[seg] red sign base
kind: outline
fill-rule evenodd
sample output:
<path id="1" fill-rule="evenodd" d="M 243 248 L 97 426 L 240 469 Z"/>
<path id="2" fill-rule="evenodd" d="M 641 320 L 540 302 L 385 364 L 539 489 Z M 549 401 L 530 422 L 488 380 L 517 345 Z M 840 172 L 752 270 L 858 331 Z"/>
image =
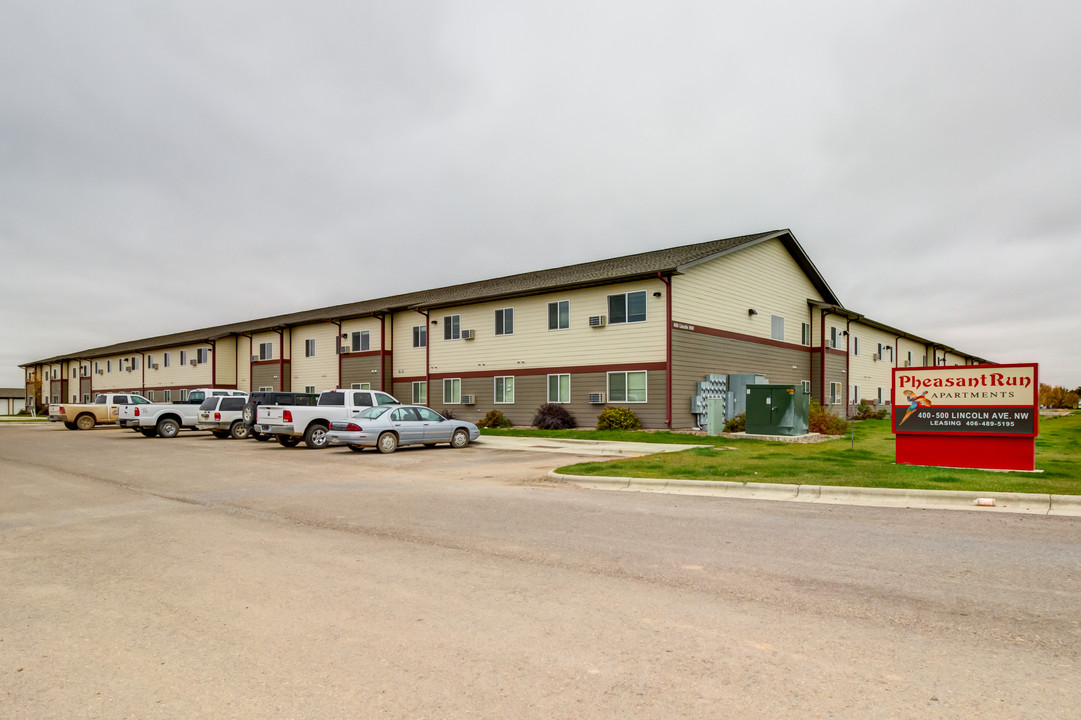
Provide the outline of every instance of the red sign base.
<path id="1" fill-rule="evenodd" d="M 896 438 L 896 460 L 898 464 L 969 468 L 1033 471 L 1035 467 L 1035 437 L 1001 437 L 898 434 Z"/>

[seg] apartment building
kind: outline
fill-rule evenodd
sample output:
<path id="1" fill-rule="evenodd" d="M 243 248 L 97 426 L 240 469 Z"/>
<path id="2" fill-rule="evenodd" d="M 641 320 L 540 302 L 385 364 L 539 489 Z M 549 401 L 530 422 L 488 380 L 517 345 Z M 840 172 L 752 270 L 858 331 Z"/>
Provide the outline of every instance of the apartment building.
<path id="1" fill-rule="evenodd" d="M 188 388 L 209 386 L 317 392 L 335 388 L 372 388 L 474 420 L 497 408 L 516 424 L 528 424 L 538 406 L 546 402 L 562 403 L 587 427 L 606 404 L 632 408 L 646 427 L 693 428 L 699 420 L 692 402 L 706 376 L 756 373 L 774 383 L 802 384 L 816 400 L 847 415 L 861 399 L 886 404 L 892 367 L 938 364 L 983 364 L 987 361 L 875 321 L 844 307 L 790 231 L 780 230 L 638 254 L 115 344 L 25 363 L 27 396 L 40 404 L 87 399 L 98 391 L 139 391 L 154 400 L 181 399 Z"/>

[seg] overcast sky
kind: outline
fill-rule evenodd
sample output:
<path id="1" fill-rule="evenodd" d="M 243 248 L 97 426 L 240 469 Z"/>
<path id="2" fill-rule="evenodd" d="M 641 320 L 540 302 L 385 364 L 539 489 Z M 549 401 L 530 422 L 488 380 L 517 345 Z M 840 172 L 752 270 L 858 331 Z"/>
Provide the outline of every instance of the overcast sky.
<path id="1" fill-rule="evenodd" d="M 773 2 L 507 1 L 380 2 L 356 0 L 153 0 L 0 0 L 0 386 L 22 386 L 19 363 L 127 340 L 766 230 L 790 227 L 846 308 L 997 362 L 1039 362 L 1042 382 L 1081 386 L 1081 50 L 1081 5 L 1063 0 Z"/>

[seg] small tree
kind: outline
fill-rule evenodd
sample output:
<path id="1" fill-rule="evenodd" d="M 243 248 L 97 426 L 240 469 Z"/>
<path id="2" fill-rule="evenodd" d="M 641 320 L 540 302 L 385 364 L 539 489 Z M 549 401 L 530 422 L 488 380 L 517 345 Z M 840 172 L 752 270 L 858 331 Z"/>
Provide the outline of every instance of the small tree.
<path id="1" fill-rule="evenodd" d="M 561 429 L 572 429 L 577 427 L 577 423 L 574 417 L 563 405 L 552 403 L 547 403 L 539 407 L 531 423 L 535 427 L 548 430 Z"/>

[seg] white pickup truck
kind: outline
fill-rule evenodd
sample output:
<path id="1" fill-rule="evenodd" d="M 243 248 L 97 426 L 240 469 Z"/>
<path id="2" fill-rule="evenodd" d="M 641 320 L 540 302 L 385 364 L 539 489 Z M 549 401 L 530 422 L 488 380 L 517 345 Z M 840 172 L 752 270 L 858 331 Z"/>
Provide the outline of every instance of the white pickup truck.
<path id="1" fill-rule="evenodd" d="M 361 409 L 378 405 L 397 405 L 401 403 L 391 395 L 380 391 L 344 389 L 327 391 L 320 394 L 318 402 L 315 406 L 296 406 L 260 405 L 257 409 L 257 420 L 253 428 L 256 432 L 272 434 L 283 447 L 294 447 L 303 439 L 308 448 L 321 449 L 328 445 L 327 432 L 332 422 L 337 420 L 344 421 Z"/>
<path id="2" fill-rule="evenodd" d="M 199 407 L 207 397 L 218 396 L 235 396 L 246 397 L 246 393 L 234 390 L 215 388 L 200 388 L 189 392 L 184 402 L 170 403 L 156 403 L 122 407 L 117 422 L 122 427 L 137 430 L 146 437 L 175 438 L 182 428 L 195 429 L 199 421 Z"/>

